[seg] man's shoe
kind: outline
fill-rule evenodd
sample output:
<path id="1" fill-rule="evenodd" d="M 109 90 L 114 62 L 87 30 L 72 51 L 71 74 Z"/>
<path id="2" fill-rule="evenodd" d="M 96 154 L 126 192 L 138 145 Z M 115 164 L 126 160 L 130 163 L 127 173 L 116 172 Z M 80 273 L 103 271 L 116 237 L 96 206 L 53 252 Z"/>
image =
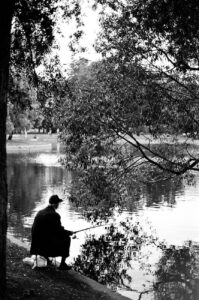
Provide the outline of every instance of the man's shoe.
<path id="1" fill-rule="evenodd" d="M 59 270 L 71 270 L 71 267 L 66 264 L 62 264 L 59 266 Z"/>

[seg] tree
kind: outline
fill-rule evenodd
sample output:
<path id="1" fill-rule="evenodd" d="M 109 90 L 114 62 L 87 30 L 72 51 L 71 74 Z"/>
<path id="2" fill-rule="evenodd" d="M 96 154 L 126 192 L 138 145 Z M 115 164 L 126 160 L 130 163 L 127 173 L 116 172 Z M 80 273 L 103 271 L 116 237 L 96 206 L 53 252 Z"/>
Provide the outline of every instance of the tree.
<path id="1" fill-rule="evenodd" d="M 185 300 L 197 298 L 197 280 L 198 268 L 197 264 L 198 256 L 198 246 L 188 242 L 181 246 L 168 245 L 157 237 L 152 230 L 145 232 L 138 222 L 138 224 L 134 224 L 129 220 L 122 222 L 116 226 L 112 224 L 106 227 L 108 232 L 102 234 L 97 240 L 94 235 L 89 235 L 82 247 L 81 253 L 76 259 L 74 265 L 75 270 L 103 284 L 108 284 L 110 288 L 115 290 L 119 286 L 124 289 L 138 293 L 137 299 L 141 299 L 146 294 L 152 293 L 155 300 L 170 299 L 171 295 L 175 295 L 175 299 L 180 299 Z M 141 268 L 146 274 L 150 274 L 155 280 L 143 285 L 142 290 L 136 290 L 133 284 L 132 272 L 137 263 L 141 264 Z M 149 257 L 154 251 L 158 252 L 160 256 L 155 268 L 149 262 Z M 145 246 L 149 246 L 147 252 Z M 145 252 L 141 250 L 145 248 Z"/>
<path id="2" fill-rule="evenodd" d="M 8 103 L 7 107 L 8 111 L 7 119 L 6 124 L 6 132 L 8 135 L 8 139 L 11 140 L 12 138 L 14 127 L 14 125 L 10 117 L 9 112 L 11 109 L 11 104 Z"/>
<path id="3" fill-rule="evenodd" d="M 42 127 L 48 132 L 50 131 L 54 133 L 59 129 L 59 120 L 58 115 L 56 112 L 60 110 L 60 107 L 67 94 L 66 84 L 66 80 L 63 75 L 61 69 L 60 59 L 56 56 L 55 57 L 51 57 L 50 62 L 45 62 L 45 69 L 43 74 L 38 77 L 37 96 L 38 103 L 40 106 L 40 110 L 42 113 L 43 118 L 42 123 Z"/>
<path id="4" fill-rule="evenodd" d="M 198 127 L 198 110 L 197 103 L 198 95 L 197 72 L 197 54 L 198 48 L 196 40 L 197 32 L 199 28 L 197 17 L 198 14 L 196 2 L 192 1 L 188 3 L 185 1 L 161 1 L 160 3 L 156 1 L 146 1 L 134 2 L 128 1 L 124 3 L 120 1 L 115 2 L 109 1 L 105 3 L 113 9 L 109 11 L 109 15 L 105 15 L 102 23 L 103 31 L 99 39 L 98 50 L 104 54 L 114 57 L 118 64 L 125 66 L 129 64 L 136 63 L 160 77 L 160 81 L 156 81 L 156 88 L 163 92 L 172 106 L 178 108 L 178 111 L 174 110 L 172 119 L 181 118 L 184 110 L 183 119 L 179 120 L 174 131 L 178 133 L 182 124 L 185 129 L 187 123 L 188 117 L 192 124 L 191 136 L 194 136 L 195 129 Z M 164 116 L 162 108 L 160 116 Z M 194 106 L 195 113 L 190 109 Z M 157 135 L 159 128 L 154 132 Z M 158 114 L 156 120 L 160 119 Z"/>
<path id="5" fill-rule="evenodd" d="M 0 172 L 0 185 L 1 189 L 0 198 L 0 271 L 0 297 L 3 298 L 5 294 L 6 274 L 6 237 L 7 219 L 6 215 L 7 205 L 7 201 L 6 164 L 6 111 L 7 113 L 6 105 L 7 95 L 8 79 L 8 75 L 10 55 L 11 24 L 14 8 L 14 2 L 10 0 L 8 1 L 2 1 L 1 5 L 0 16 L 0 38 L 1 42 L 0 51 L 0 116 L 1 114 L 0 123 L 0 160 L 1 165 Z"/>
<path id="6" fill-rule="evenodd" d="M 100 94 L 104 95 L 103 106 L 97 108 L 108 117 L 105 118 L 106 128 L 115 132 L 119 139 L 122 139 L 136 149 L 144 159 L 166 172 L 175 175 L 185 174 L 189 170 L 198 170 L 198 155 L 194 152 L 190 152 L 190 144 L 193 138 L 197 137 L 199 131 L 198 72 L 198 50 L 197 33 L 199 29 L 198 18 L 198 6 L 195 1 L 167 1 L 161 2 L 155 1 L 102 1 L 97 1 L 103 6 L 102 15 L 102 29 L 96 48 L 104 56 L 107 63 L 103 71 L 99 72 L 97 76 L 102 88 Z M 145 143 L 143 144 L 135 133 L 144 133 Z M 154 137 L 161 147 L 154 147 L 152 141 Z M 144 127 L 151 135 L 147 137 L 148 143 L 146 139 Z M 182 134 L 187 134 L 186 138 L 182 139 Z M 116 111 L 115 101 L 118 106 Z M 167 134 L 171 134 L 168 139 Z"/>
<path id="7" fill-rule="evenodd" d="M 49 48 L 52 44 L 54 36 L 53 27 L 55 24 L 55 14 L 59 7 L 65 8 L 65 16 L 69 16 L 75 14 L 78 18 L 79 12 L 79 5 L 77 5 L 70 10 L 69 3 L 64 7 L 63 1 L 59 6 L 59 0 L 47 0 L 41 1 L 35 0 L 29 1 L 23 0 L 1 1 L 0 24 L 0 37 L 1 41 L 0 52 L 0 112 L 1 116 L 0 121 L 0 158 L 1 162 L 0 175 L 0 187 L 1 191 L 0 198 L 0 268 L 0 297 L 4 298 L 5 293 L 6 273 L 6 242 L 7 220 L 6 216 L 7 204 L 6 164 L 6 117 L 7 111 L 6 107 L 7 103 L 9 64 L 14 66 L 20 71 L 24 68 L 28 70 L 29 78 L 36 83 L 37 79 L 35 68 L 37 66 L 41 63 L 44 54 L 48 52 Z"/>
<path id="8" fill-rule="evenodd" d="M 36 95 L 36 91 L 32 84 L 28 80 L 22 71 L 20 75 L 15 73 L 13 70 L 15 68 L 11 68 L 9 83 L 9 87 L 8 108 L 8 118 L 12 124 L 13 128 L 12 130 L 9 130 L 9 139 L 12 139 L 12 135 L 14 131 L 18 133 L 21 132 L 27 132 L 31 125 L 33 116 L 32 111 L 36 109 L 39 105 L 37 103 Z"/>
<path id="9" fill-rule="evenodd" d="M 158 265 L 157 270 L 154 272 L 158 279 L 157 283 L 154 285 L 155 295 L 155 299 L 166 299 L 172 294 L 176 298 L 186 299 L 190 299 L 197 298 L 197 282 L 196 278 L 197 270 L 197 263 L 198 257 L 197 246 L 190 241 L 181 247 L 177 247 L 173 245 L 161 247 L 162 249 L 162 256 L 160 260 L 157 265 Z"/>
<path id="10" fill-rule="evenodd" d="M 194 69 L 194 74 L 182 68 L 178 61 L 177 53 L 172 67 L 169 59 L 165 64 L 160 64 L 160 59 L 165 56 L 162 50 L 167 44 L 167 35 L 159 37 L 158 30 L 149 28 L 145 24 L 141 23 L 142 17 L 137 21 L 137 16 L 143 7 L 140 8 L 137 2 L 132 5 L 118 1 L 114 2 L 108 1 L 105 5 L 112 6 L 112 10 L 105 11 L 102 33 L 99 37 L 97 48 L 105 57 L 101 62 L 82 68 L 73 67 L 73 73 L 69 81 L 70 94 L 65 102 L 61 113 L 63 121 L 62 137 L 65 142 L 67 151 L 67 166 L 75 168 L 81 174 L 80 187 L 80 193 L 72 198 L 73 200 L 82 199 L 81 203 L 86 203 L 91 206 L 102 201 L 104 207 L 109 202 L 111 193 L 120 203 L 122 198 L 128 197 L 127 191 L 131 190 L 133 178 L 137 180 L 146 181 L 160 180 L 185 174 L 192 170 L 198 171 L 198 155 L 189 144 L 198 133 L 198 124 L 199 110 L 198 103 L 194 100 L 198 99 L 198 78 Z M 183 132 L 190 134 L 183 140 L 182 136 Z"/>

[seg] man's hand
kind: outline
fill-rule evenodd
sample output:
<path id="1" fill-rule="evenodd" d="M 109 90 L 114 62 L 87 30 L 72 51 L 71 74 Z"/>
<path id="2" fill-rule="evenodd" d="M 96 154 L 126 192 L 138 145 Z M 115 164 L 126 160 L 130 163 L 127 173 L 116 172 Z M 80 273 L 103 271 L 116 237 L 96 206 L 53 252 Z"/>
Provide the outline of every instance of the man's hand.
<path id="1" fill-rule="evenodd" d="M 73 235 L 75 233 L 72 231 L 65 230 L 65 233 L 69 236 Z"/>

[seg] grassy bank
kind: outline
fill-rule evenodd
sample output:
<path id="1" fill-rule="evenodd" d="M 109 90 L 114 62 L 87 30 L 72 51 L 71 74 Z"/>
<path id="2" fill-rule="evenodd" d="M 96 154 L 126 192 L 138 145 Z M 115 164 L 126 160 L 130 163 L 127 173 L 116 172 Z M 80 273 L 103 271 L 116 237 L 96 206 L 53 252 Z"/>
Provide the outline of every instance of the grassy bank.
<path id="1" fill-rule="evenodd" d="M 28 134 L 26 138 L 24 134 L 15 134 L 14 136 L 13 134 L 12 140 L 7 140 L 7 146 L 28 145 L 37 145 L 42 144 L 57 143 L 57 134 Z"/>
<path id="2" fill-rule="evenodd" d="M 7 243 L 7 291 L 6 300 L 15 300 L 20 299 L 25 300 L 30 299 L 32 300 L 36 299 L 47 300 L 56 299 L 60 300 L 64 299 L 77 300 L 89 299 L 94 300 L 101 299 L 108 300 L 112 299 L 108 295 L 104 295 L 99 291 L 92 288 L 80 279 L 77 278 L 74 271 L 58 271 L 55 267 L 47 268 L 37 268 L 33 270 L 30 266 L 24 264 L 22 260 L 29 255 L 27 250 L 12 243 L 8 240 Z M 38 134 L 37 136 L 30 134 L 26 139 L 24 135 L 14 135 L 12 140 L 6 142 L 9 148 L 13 146 L 18 147 L 31 146 L 49 144 L 53 144 L 57 142 L 57 135 Z"/>
<path id="3" fill-rule="evenodd" d="M 46 134 L 29 134 L 26 136 L 22 134 L 18 135 L 13 135 L 13 136 L 12 140 L 7 140 L 6 146 L 7 148 L 7 153 L 14 152 L 24 151 L 28 152 L 35 151 L 43 151 L 60 150 L 60 143 L 58 143 L 58 141 L 57 134 L 50 134 L 52 135 Z"/>
<path id="4" fill-rule="evenodd" d="M 122 300 L 126 298 L 110 291 L 110 294 L 105 287 L 104 290 L 96 284 L 96 288 L 94 288 L 88 283 L 77 273 L 72 270 L 68 271 L 58 271 L 55 267 L 41 268 L 37 268 L 33 270 L 30 266 L 24 264 L 22 259 L 30 255 L 27 250 L 12 243 L 8 240 L 7 245 L 7 291 L 6 300 L 15 300 L 20 299 L 25 300 L 30 299 L 51 300 L 55 299 L 60 300 L 99 300 L 113 300 L 115 299 Z"/>

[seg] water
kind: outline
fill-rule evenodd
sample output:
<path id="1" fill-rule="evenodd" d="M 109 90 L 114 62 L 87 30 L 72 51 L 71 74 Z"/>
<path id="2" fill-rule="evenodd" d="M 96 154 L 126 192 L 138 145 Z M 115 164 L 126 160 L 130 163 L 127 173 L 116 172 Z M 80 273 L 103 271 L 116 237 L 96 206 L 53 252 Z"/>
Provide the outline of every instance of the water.
<path id="1" fill-rule="evenodd" d="M 68 200 L 68 196 L 70 192 L 71 174 L 62 167 L 59 162 L 60 156 L 55 153 L 33 153 L 29 154 L 9 154 L 8 157 L 8 223 L 8 234 L 23 241 L 28 247 L 30 244 L 30 230 L 37 211 L 47 206 L 49 197 L 53 194 L 58 194 L 64 201 L 60 206 L 58 211 L 60 214 L 62 219 L 62 223 L 65 228 L 71 230 L 79 230 L 85 227 L 88 227 L 88 224 L 80 213 L 72 207 Z M 76 240 L 74 240 L 71 250 L 74 258 L 79 252 Z M 83 234 L 80 238 L 83 243 Z"/>
<path id="2" fill-rule="evenodd" d="M 198 279 L 199 227 L 198 217 L 199 211 L 199 177 L 196 176 L 196 181 L 195 185 L 181 184 L 175 185 L 167 182 L 145 187 L 142 197 L 135 203 L 130 203 L 126 210 L 120 217 L 122 221 L 127 217 L 132 217 L 134 222 L 138 222 L 143 226 L 139 230 L 140 248 L 127 250 L 130 256 L 127 272 L 132 281 L 127 288 L 118 283 L 117 291 L 131 299 L 162 299 L 173 299 L 194 300 L 199 299 L 198 292 Z M 47 205 L 49 196 L 56 193 L 64 200 L 59 209 L 63 226 L 69 230 L 78 230 L 88 227 L 89 223 L 85 220 L 82 214 L 68 201 L 71 185 L 71 173 L 65 170 L 59 163 L 59 157 L 57 153 L 33 153 L 29 154 L 8 154 L 8 195 L 9 199 L 8 212 L 8 219 L 9 225 L 8 234 L 18 239 L 29 246 L 30 242 L 30 229 L 37 211 Z M 86 240 L 86 233 L 78 234 L 78 239 L 72 239 L 70 262 L 74 260 L 81 251 L 81 246 Z M 118 244 L 108 270 L 104 270 L 103 276 L 107 278 L 107 272 L 114 278 L 117 266 L 121 266 L 117 252 Z M 156 237 L 166 245 L 167 251 L 153 243 L 152 236 Z M 128 281 L 122 272 L 122 267 L 118 267 L 117 274 L 123 276 L 125 285 Z M 152 288 L 152 284 L 157 281 L 161 283 L 156 291 Z M 104 229 L 92 230 L 92 233 L 104 233 Z M 101 269 L 105 265 L 101 256 L 97 261 L 101 260 Z M 145 239 L 143 232 L 147 233 L 150 238 Z M 171 280 L 170 274 L 175 274 L 176 278 Z M 109 278 L 108 286 L 113 286 Z M 123 271 L 127 264 L 123 262 Z M 100 281 L 104 283 L 101 274 Z M 121 283 L 119 279 L 115 280 Z"/>

